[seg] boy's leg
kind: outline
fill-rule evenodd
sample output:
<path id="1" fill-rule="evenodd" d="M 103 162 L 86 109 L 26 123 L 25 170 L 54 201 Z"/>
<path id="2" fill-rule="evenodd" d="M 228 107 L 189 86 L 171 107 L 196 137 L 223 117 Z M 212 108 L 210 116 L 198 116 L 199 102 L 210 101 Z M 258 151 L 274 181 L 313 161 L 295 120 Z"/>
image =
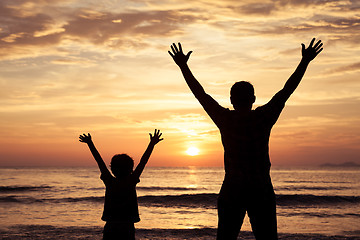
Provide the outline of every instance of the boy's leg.
<path id="1" fill-rule="evenodd" d="M 256 194 L 250 203 L 249 201 L 248 214 L 253 232 L 257 240 L 278 240 L 277 230 L 276 209 L 276 205 L 275 194 L 272 188 L 270 192 L 270 190 L 264 193 L 260 194 Z"/>
<path id="2" fill-rule="evenodd" d="M 221 193 L 218 200 L 218 223 L 217 236 L 217 240 L 236 240 L 241 228 L 246 211 L 245 206 L 241 205 L 241 201 L 235 201 L 238 199 L 227 199 L 221 196 Z"/>

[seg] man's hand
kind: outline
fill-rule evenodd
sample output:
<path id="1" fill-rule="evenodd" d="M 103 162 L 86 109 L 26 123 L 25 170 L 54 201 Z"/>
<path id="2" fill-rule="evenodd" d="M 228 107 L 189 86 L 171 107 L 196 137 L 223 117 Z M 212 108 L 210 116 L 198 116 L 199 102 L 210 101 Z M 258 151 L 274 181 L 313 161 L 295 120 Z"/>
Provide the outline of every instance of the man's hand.
<path id="1" fill-rule="evenodd" d="M 308 47 L 309 48 L 305 48 L 305 46 L 302 42 L 302 53 L 303 59 L 309 61 L 309 62 L 313 60 L 323 49 L 323 47 L 322 49 L 323 43 L 322 44 L 321 40 L 318 40 L 316 44 L 313 47 L 313 44 L 315 40 L 315 38 L 313 38 L 310 43 Z"/>
<path id="2" fill-rule="evenodd" d="M 182 48 L 181 43 L 178 43 L 179 48 L 177 47 L 175 43 L 174 43 L 171 45 L 172 53 L 169 50 L 168 52 L 171 56 L 175 62 L 179 67 L 185 65 L 186 65 L 187 62 L 189 58 L 192 51 L 189 51 L 185 56 L 182 50 Z"/>
<path id="3" fill-rule="evenodd" d="M 88 135 L 84 134 L 79 136 L 79 141 L 82 142 L 86 143 L 88 144 L 92 142 L 91 136 L 89 132 Z"/>
<path id="4" fill-rule="evenodd" d="M 162 133 L 160 133 L 160 130 L 155 129 L 154 131 L 154 135 L 153 135 L 150 133 L 149 132 L 150 138 L 150 144 L 156 145 L 159 142 L 163 140 L 163 138 L 159 138 L 162 136 Z"/>

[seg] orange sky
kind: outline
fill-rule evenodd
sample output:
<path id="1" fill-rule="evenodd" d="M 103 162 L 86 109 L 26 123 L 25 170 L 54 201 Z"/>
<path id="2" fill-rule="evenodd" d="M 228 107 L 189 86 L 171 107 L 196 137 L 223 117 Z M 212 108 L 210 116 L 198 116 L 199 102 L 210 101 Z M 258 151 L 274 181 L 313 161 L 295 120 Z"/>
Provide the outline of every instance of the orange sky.
<path id="1" fill-rule="evenodd" d="M 137 160 L 142 154 L 148 144 L 148 133 L 157 127 L 163 131 L 165 140 L 157 146 L 148 165 L 153 166 L 223 166 L 223 154 L 218 131 L 187 87 L 179 70 L 167 52 L 172 42 L 182 42 L 184 51 L 194 50 L 188 63 L 194 74 L 208 93 L 224 106 L 230 108 L 229 90 L 234 81 L 247 80 L 254 85 L 257 98 L 255 106 L 264 104 L 280 89 L 296 67 L 301 57 L 301 42 L 308 44 L 313 36 L 324 41 L 324 50 L 311 64 L 300 86 L 289 100 L 278 122 L 273 129 L 270 144 L 272 165 L 301 165 L 350 161 L 360 163 L 360 1 L 325 1 L 295 0 L 249 1 L 211 0 L 207 1 L 163 0 L 107 0 L 103 1 L 87 0 L 1 0 L 0 5 L 0 145 L 0 166 L 83 165 L 95 165 L 86 145 L 78 143 L 78 134 L 90 132 L 96 145 L 107 162 L 113 154 L 126 152 Z M 200 151 L 198 156 L 188 156 L 185 151 L 190 147 L 197 147 Z"/>

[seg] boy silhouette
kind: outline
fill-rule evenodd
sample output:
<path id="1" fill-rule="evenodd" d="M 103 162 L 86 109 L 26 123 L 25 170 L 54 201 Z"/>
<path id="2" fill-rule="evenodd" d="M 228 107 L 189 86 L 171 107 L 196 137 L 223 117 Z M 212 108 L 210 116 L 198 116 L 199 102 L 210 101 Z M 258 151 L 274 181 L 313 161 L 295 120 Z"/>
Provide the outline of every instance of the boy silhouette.
<path id="1" fill-rule="evenodd" d="M 254 88 L 249 82 L 244 81 L 236 82 L 230 89 L 230 100 L 235 110 L 230 110 L 221 106 L 209 95 L 205 92 L 203 88 L 193 75 L 188 66 L 187 62 L 192 51 L 184 55 L 181 44 L 172 44 L 169 53 L 180 69 L 190 89 L 215 124 L 219 128 L 224 149 L 224 157 L 225 177 L 218 198 L 218 221 L 217 240 L 236 240 L 239 233 L 247 211 L 253 232 L 257 240 L 273 240 L 278 239 L 277 234 L 276 208 L 275 195 L 270 176 L 270 162 L 268 145 L 271 129 L 277 120 L 287 100 L 297 87 L 301 80 L 309 64 L 322 50 L 322 44 L 320 39 L 314 46 L 315 37 L 306 49 L 302 43 L 302 58 L 299 64 L 284 86 L 268 103 L 253 110 L 252 106 L 255 101 Z"/>
<path id="2" fill-rule="evenodd" d="M 103 240 L 109 240 L 118 239 L 131 240 L 135 240 L 135 230 L 134 223 L 140 222 L 138 207 L 136 189 L 136 184 L 140 182 L 139 178 L 144 169 L 153 150 L 155 145 L 162 140 L 160 130 L 155 129 L 154 134 L 149 133 L 150 137 L 150 142 L 139 163 L 133 172 L 134 160 L 126 154 L 117 154 L 112 157 L 111 164 L 110 166 L 112 174 L 111 174 L 95 146 L 89 133 L 88 135 L 84 134 L 79 136 L 79 141 L 87 144 L 100 169 L 101 174 L 100 178 L 104 183 L 106 188 L 105 195 L 104 209 L 102 217 L 102 220 L 106 222 L 103 233 Z"/>

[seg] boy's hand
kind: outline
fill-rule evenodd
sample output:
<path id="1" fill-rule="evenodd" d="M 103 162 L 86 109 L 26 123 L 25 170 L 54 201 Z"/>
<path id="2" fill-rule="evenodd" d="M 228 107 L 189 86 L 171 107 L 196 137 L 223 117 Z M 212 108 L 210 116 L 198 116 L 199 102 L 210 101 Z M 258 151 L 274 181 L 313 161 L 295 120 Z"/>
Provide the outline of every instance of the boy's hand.
<path id="1" fill-rule="evenodd" d="M 171 56 L 175 62 L 178 66 L 181 66 L 186 64 L 189 58 L 192 51 L 189 51 L 185 56 L 182 50 L 182 47 L 180 43 L 178 43 L 179 48 L 177 47 L 175 43 L 174 43 L 171 45 L 172 53 L 169 50 L 168 52 Z"/>
<path id="2" fill-rule="evenodd" d="M 322 40 L 318 40 L 316 44 L 313 47 L 313 44 L 315 40 L 315 38 L 313 38 L 310 43 L 308 47 L 309 48 L 305 48 L 305 46 L 302 42 L 302 53 L 303 59 L 304 59 L 310 62 L 311 61 L 323 50 L 322 45 L 324 44 L 320 41 Z"/>
<path id="3" fill-rule="evenodd" d="M 153 135 L 150 133 L 149 132 L 150 138 L 150 144 L 153 144 L 154 145 L 163 140 L 163 138 L 159 138 L 162 136 L 162 133 L 160 133 L 160 130 L 155 129 L 154 131 L 154 135 Z"/>
<path id="4" fill-rule="evenodd" d="M 82 142 L 86 143 L 88 144 L 92 142 L 91 136 L 89 132 L 88 135 L 84 134 L 79 136 L 79 141 Z"/>

